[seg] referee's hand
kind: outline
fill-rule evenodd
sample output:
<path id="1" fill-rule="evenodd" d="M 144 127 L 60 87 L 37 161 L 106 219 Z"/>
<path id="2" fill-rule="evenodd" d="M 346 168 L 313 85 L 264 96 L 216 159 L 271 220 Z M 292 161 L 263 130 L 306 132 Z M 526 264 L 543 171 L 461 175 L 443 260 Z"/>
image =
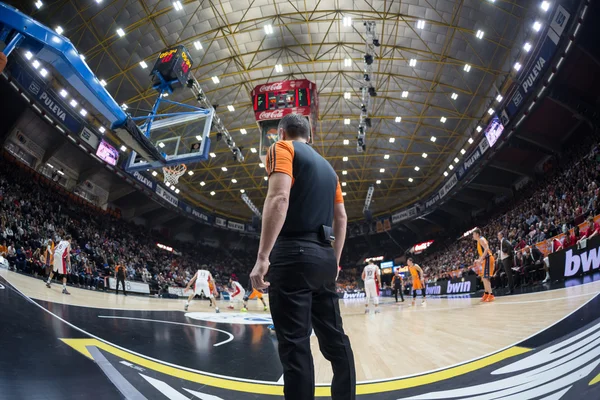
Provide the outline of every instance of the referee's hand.
<path id="1" fill-rule="evenodd" d="M 264 278 L 267 273 L 269 269 L 269 263 L 268 259 L 265 260 L 257 259 L 256 263 L 250 275 L 250 279 L 252 284 L 252 287 L 258 290 L 262 290 L 267 288 L 270 284 L 269 282 L 265 282 Z"/>

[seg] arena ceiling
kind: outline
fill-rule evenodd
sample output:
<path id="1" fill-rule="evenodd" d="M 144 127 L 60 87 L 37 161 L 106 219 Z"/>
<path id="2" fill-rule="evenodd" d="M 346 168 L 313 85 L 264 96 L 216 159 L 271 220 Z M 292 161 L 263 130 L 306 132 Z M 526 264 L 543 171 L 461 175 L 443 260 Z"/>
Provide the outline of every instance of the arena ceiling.
<path id="1" fill-rule="evenodd" d="M 368 186 L 376 185 L 371 208 L 375 213 L 390 212 L 424 197 L 444 181 L 444 172 L 463 149 L 468 151 L 470 137 L 478 141 L 476 127 L 485 123 L 488 109 L 496 104 L 495 98 L 511 81 L 513 63 L 523 44 L 535 35 L 530 26 L 540 12 L 539 1 L 440 0 L 380 1 L 296 0 L 179 0 L 44 0 L 40 10 L 21 1 L 11 2 L 50 27 L 59 26 L 83 55 L 88 64 L 119 104 L 126 103 L 129 111 L 150 109 L 157 95 L 150 87 L 149 70 L 139 64 L 143 61 L 151 68 L 161 50 L 180 44 L 185 45 L 193 56 L 193 72 L 237 144 L 244 148 L 245 162 L 234 161 L 225 143 L 213 139 L 211 151 L 217 155 L 204 163 L 188 166 L 195 172 L 180 179 L 181 196 L 230 216 L 251 216 L 250 211 L 241 199 L 242 189 L 260 209 L 266 193 L 265 171 L 252 148 L 259 148 L 259 135 L 249 94 L 255 85 L 288 79 L 309 79 L 318 86 L 320 107 L 314 147 L 329 160 L 340 176 L 350 218 L 360 218 Z M 369 112 L 374 124 L 367 131 L 367 152 L 357 154 L 356 143 L 365 39 L 364 21 L 376 21 L 379 41 L 372 80 L 377 92 Z M 195 104 L 195 98 L 185 89 L 174 94 L 173 100 Z M 344 26 L 343 17 L 352 17 L 352 26 Z M 265 25 L 273 26 L 273 34 L 265 34 Z M 275 72 L 275 65 L 281 65 L 284 72 Z M 227 105 L 232 105 L 236 111 L 228 112 Z M 351 66 L 345 66 L 345 59 L 351 59 Z M 213 83 L 212 76 L 219 77 L 219 83 Z"/>

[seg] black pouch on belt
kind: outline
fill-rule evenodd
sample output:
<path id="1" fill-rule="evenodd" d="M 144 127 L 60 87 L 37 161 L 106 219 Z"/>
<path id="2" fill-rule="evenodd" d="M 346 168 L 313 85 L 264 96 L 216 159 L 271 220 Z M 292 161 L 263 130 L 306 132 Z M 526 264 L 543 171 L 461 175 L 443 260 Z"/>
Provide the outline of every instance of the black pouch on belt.
<path id="1" fill-rule="evenodd" d="M 333 228 L 328 226 L 322 225 L 319 232 L 319 236 L 320 240 L 329 244 L 333 241 L 335 240 L 335 238 L 333 234 Z"/>

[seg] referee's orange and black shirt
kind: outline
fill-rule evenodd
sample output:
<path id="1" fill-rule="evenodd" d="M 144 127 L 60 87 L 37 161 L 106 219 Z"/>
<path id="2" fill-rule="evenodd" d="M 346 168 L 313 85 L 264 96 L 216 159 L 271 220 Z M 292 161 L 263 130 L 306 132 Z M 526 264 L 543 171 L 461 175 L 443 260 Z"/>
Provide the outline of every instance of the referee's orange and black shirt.
<path id="1" fill-rule="evenodd" d="M 318 233 L 322 225 L 332 227 L 334 212 L 334 204 L 343 202 L 342 192 L 337 175 L 331 165 L 308 144 L 298 141 L 279 141 L 270 147 L 267 155 L 266 168 L 269 176 L 275 172 L 287 174 L 292 178 L 292 185 L 290 193 L 289 204 L 286 219 L 280 235 L 285 236 L 292 236 L 307 233 Z"/>

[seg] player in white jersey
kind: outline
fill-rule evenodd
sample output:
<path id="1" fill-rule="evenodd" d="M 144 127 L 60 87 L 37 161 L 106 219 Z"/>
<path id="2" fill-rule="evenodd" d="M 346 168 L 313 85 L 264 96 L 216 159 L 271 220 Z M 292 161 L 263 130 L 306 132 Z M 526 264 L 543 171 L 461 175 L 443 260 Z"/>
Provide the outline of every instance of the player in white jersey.
<path id="1" fill-rule="evenodd" d="M 370 262 L 368 265 L 366 265 L 363 271 L 362 276 L 364 283 L 366 297 L 365 310 L 365 314 L 369 313 L 369 300 L 372 299 L 375 306 L 375 313 L 379 313 L 381 311 L 378 309 L 379 299 L 379 291 L 378 293 L 379 283 L 381 281 L 379 268 L 374 264 Z"/>
<path id="2" fill-rule="evenodd" d="M 214 279 L 209 271 L 205 269 L 199 269 L 189 282 L 185 290 L 187 292 L 195 281 L 195 288 L 193 294 L 192 292 L 185 304 L 184 310 L 187 311 L 190 303 L 193 298 L 197 295 L 201 295 L 203 294 L 209 298 L 211 307 L 214 305 L 215 306 L 215 310 L 218 314 L 220 311 L 215 301 L 213 292 L 210 288 L 210 283 L 212 282 L 214 286 Z M 203 264 L 202 268 L 206 268 L 207 266 Z"/>
<path id="3" fill-rule="evenodd" d="M 241 284 L 235 279 L 234 278 L 230 278 L 229 284 L 233 290 L 234 291 L 230 293 L 230 304 L 228 307 L 229 309 L 234 310 L 234 301 L 240 301 L 244 302 L 245 294 L 245 290 Z M 242 308 L 245 308 L 244 304 Z"/>
<path id="4" fill-rule="evenodd" d="M 55 248 L 53 258 L 52 270 L 49 275 L 46 286 L 51 289 L 51 281 L 55 273 L 56 274 L 62 275 L 63 290 L 62 291 L 63 294 L 70 295 L 66 287 L 67 275 L 70 271 L 71 263 L 70 259 L 71 245 L 71 237 L 67 234 L 64 239 L 61 240 Z"/>

